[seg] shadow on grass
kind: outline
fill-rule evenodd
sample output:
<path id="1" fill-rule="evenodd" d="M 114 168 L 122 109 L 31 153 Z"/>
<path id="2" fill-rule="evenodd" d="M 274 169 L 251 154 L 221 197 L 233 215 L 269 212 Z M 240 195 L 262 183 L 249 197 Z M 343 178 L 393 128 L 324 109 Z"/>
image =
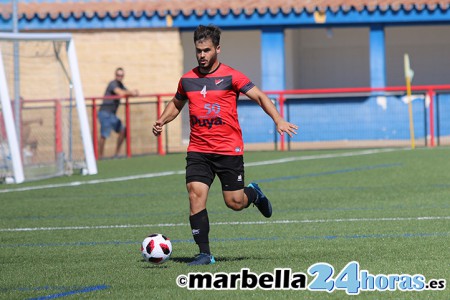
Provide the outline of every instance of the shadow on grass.
<path id="1" fill-rule="evenodd" d="M 251 259 L 250 257 L 224 257 L 220 256 L 222 257 L 215 257 L 216 261 L 217 262 L 221 263 L 222 262 L 234 262 L 243 261 Z M 148 262 L 141 258 L 140 262 L 144 263 L 145 264 L 141 267 L 144 269 L 159 268 L 168 268 L 169 266 L 164 263 L 160 264 L 153 264 Z M 194 257 L 171 257 L 169 261 L 179 264 L 186 264 L 192 261 L 193 261 Z"/>
<path id="2" fill-rule="evenodd" d="M 251 259 L 248 257 L 224 257 L 220 256 L 222 257 L 215 257 L 216 262 L 233 262 L 247 260 Z M 193 261 L 194 257 L 174 257 L 170 259 L 170 260 L 176 263 L 188 263 L 192 261 Z"/>
<path id="3" fill-rule="evenodd" d="M 141 259 L 139 261 L 144 264 L 142 267 L 144 269 L 161 268 L 165 269 L 169 267 L 165 264 L 164 263 L 160 264 L 155 264 L 145 261 L 147 260 Z"/>

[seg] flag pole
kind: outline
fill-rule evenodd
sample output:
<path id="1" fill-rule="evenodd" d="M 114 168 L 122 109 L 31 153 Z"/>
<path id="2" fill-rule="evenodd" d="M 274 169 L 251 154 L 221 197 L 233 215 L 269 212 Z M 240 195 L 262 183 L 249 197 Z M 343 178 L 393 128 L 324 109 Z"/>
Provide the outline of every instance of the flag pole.
<path id="1" fill-rule="evenodd" d="M 407 94 L 408 103 L 409 117 L 409 124 L 410 134 L 411 148 L 415 150 L 415 142 L 414 129 L 413 114 L 412 105 L 411 88 L 411 84 L 414 73 L 412 69 L 411 71 L 410 65 L 409 56 L 408 54 L 404 54 L 404 67 L 406 84 Z"/>

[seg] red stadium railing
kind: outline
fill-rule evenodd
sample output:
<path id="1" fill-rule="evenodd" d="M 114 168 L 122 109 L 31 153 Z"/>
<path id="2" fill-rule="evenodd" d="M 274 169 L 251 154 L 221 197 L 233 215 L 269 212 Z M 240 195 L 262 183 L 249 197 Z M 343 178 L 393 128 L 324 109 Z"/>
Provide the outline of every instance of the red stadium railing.
<path id="1" fill-rule="evenodd" d="M 355 93 L 366 93 L 389 92 L 406 92 L 406 86 L 397 86 L 393 87 L 387 87 L 373 88 L 367 87 L 345 88 L 308 89 L 285 90 L 281 91 L 264 91 L 269 95 L 277 95 L 280 108 L 280 113 L 284 118 L 284 106 L 286 98 L 286 95 L 319 95 L 317 94 L 326 95 L 336 94 Z M 450 85 L 422 85 L 420 86 L 411 86 L 411 90 L 415 92 L 424 92 L 432 100 L 437 91 L 450 91 Z M 433 101 L 430 101 L 429 115 L 430 125 L 430 146 L 435 147 L 434 118 L 434 106 Z M 285 135 L 281 136 L 280 145 L 281 151 L 285 151 Z"/>
<path id="2" fill-rule="evenodd" d="M 322 96 L 341 94 L 367 93 L 388 92 L 406 92 L 406 86 L 396 86 L 392 87 L 387 87 L 373 88 L 367 87 L 345 88 L 308 89 L 300 89 L 276 91 L 265 91 L 266 94 L 276 98 L 278 102 L 280 114 L 285 118 L 285 104 L 287 96 L 300 95 L 324 95 Z M 133 99 L 146 98 L 154 98 L 157 104 L 156 113 L 158 119 L 162 112 L 164 104 L 163 98 L 172 97 L 174 94 L 162 93 L 160 94 L 148 94 L 135 97 L 126 97 L 125 104 L 127 132 L 126 147 L 126 156 L 132 157 L 131 140 L 130 107 L 132 103 Z M 431 99 L 433 99 L 437 92 L 446 91 L 450 91 L 450 85 L 421 85 L 419 86 L 412 86 L 411 89 L 414 92 L 422 92 Z M 434 108 L 433 101 L 431 101 L 429 108 L 429 123 L 430 147 L 436 146 L 435 139 Z M 97 133 L 97 101 L 105 99 L 117 99 L 117 97 L 90 97 L 85 99 L 92 102 L 93 133 Z M 163 136 L 157 136 L 157 154 L 164 155 L 167 151 L 164 149 Z M 280 151 L 286 151 L 286 141 L 284 135 L 280 137 Z M 97 134 L 93 134 L 94 150 L 97 158 L 98 156 L 98 148 L 97 150 L 98 139 Z"/>
<path id="3" fill-rule="evenodd" d="M 310 89 L 302 89 L 275 91 L 265 91 L 267 95 L 276 100 L 279 108 L 280 114 L 285 118 L 285 106 L 287 101 L 291 98 L 297 96 L 317 96 L 330 97 L 339 95 L 364 93 L 370 95 L 378 93 L 397 92 L 406 93 L 406 86 L 397 86 L 393 87 L 373 88 L 366 87 L 346 88 Z M 131 111 L 130 107 L 146 99 L 144 104 L 151 103 L 156 107 L 151 113 L 156 113 L 151 117 L 158 120 L 163 110 L 164 106 L 173 96 L 173 94 L 165 93 L 147 94 L 134 97 L 125 97 L 123 103 L 125 110 L 124 120 L 126 125 L 127 134 L 126 143 L 126 156 L 130 158 L 133 154 L 132 143 L 132 132 Z M 99 103 L 105 99 L 111 100 L 119 97 L 102 97 L 86 97 L 86 105 L 91 108 L 92 133 L 94 152 L 98 159 L 98 127 L 97 115 L 99 108 Z M 32 100 L 28 99 L 23 102 L 30 103 L 54 103 L 55 107 L 55 148 L 58 152 L 62 149 L 60 135 L 61 129 L 60 110 L 58 107 L 63 99 L 54 99 Z M 419 86 L 412 86 L 411 89 L 414 93 L 422 93 L 433 100 L 436 94 L 450 91 L 450 85 L 423 85 Z M 429 132 L 430 142 L 428 146 L 433 147 L 436 145 L 435 136 L 435 118 L 434 101 L 430 101 L 428 118 L 429 122 Z M 162 135 L 156 138 L 156 153 L 160 155 L 166 154 L 169 150 L 167 132 L 165 141 Z M 281 135 L 279 143 L 279 150 L 286 151 L 286 137 Z M 151 133 L 151 128 L 147 128 L 150 135 Z"/>
<path id="4" fill-rule="evenodd" d="M 97 116 L 98 110 L 98 101 L 109 100 L 114 100 L 124 98 L 125 100 L 124 106 L 125 106 L 126 141 L 126 156 L 131 158 L 132 154 L 131 141 L 132 140 L 131 129 L 131 117 L 130 106 L 134 100 L 146 98 L 153 98 L 157 106 L 156 111 L 156 117 L 158 120 L 163 110 L 163 97 L 172 97 L 174 94 L 162 93 L 160 94 L 148 94 L 136 96 L 118 97 L 111 96 L 105 97 L 87 97 L 86 101 L 91 102 L 92 109 L 91 114 L 92 120 L 93 138 L 94 152 L 97 159 L 98 159 L 98 134 L 97 136 L 98 128 Z M 157 153 L 160 155 L 165 155 L 166 151 L 164 149 L 162 135 L 157 137 Z"/>

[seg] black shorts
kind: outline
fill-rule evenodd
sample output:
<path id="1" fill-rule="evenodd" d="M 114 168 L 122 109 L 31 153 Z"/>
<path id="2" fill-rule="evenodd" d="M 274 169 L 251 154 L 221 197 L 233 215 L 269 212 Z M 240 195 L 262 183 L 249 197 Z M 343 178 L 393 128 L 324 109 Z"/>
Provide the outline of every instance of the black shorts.
<path id="1" fill-rule="evenodd" d="M 232 191 L 239 190 L 244 188 L 244 167 L 243 156 L 241 155 L 236 156 L 194 152 L 188 152 L 186 159 L 187 163 L 186 168 L 186 184 L 192 182 L 201 182 L 211 186 L 214 180 L 216 173 L 220 180 L 223 191 Z"/>

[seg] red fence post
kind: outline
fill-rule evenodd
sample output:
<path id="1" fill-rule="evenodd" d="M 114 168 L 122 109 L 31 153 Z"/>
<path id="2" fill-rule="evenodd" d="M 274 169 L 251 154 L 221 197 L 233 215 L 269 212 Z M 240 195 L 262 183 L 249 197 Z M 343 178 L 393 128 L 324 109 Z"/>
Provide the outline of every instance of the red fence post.
<path id="1" fill-rule="evenodd" d="M 97 130 L 98 132 L 97 121 L 97 107 L 96 100 L 94 97 L 92 100 L 92 126 L 93 130 L 92 131 L 94 154 L 97 161 L 98 159 L 98 137 Z"/>
<path id="2" fill-rule="evenodd" d="M 434 126 L 434 101 L 435 91 L 431 89 L 429 89 L 427 95 L 430 100 L 429 112 L 430 126 L 430 147 L 434 147 L 435 145 Z"/>
<path id="3" fill-rule="evenodd" d="M 157 150 L 159 155 L 165 155 L 163 144 L 162 134 L 161 133 L 158 137 L 157 135 Z M 162 100 L 161 95 L 157 95 L 157 121 L 161 116 L 162 104 Z"/>
<path id="4" fill-rule="evenodd" d="M 24 100 L 21 96 L 19 100 L 20 102 L 20 107 L 19 120 L 20 132 L 19 149 L 23 149 L 26 145 L 24 145 L 23 122 L 23 114 Z M 13 111 L 13 115 L 15 118 L 15 110 L 14 112 L 15 107 L 16 106 L 12 105 Z M 23 151 L 20 151 L 22 158 L 23 161 Z"/>
<path id="5" fill-rule="evenodd" d="M 285 98 L 284 94 L 280 94 L 279 102 L 280 108 L 280 114 L 283 119 L 284 119 L 284 106 Z M 282 134 L 280 138 L 280 149 L 281 151 L 285 151 L 285 134 Z"/>
<path id="6" fill-rule="evenodd" d="M 55 100 L 55 150 L 56 158 L 58 158 L 58 154 L 62 153 L 63 151 L 62 136 L 62 108 L 61 104 L 59 100 Z"/>
<path id="7" fill-rule="evenodd" d="M 130 118 L 130 109 L 129 98 L 127 95 L 126 100 L 126 151 L 127 157 L 131 157 L 132 156 L 131 149 L 131 141 Z"/>

